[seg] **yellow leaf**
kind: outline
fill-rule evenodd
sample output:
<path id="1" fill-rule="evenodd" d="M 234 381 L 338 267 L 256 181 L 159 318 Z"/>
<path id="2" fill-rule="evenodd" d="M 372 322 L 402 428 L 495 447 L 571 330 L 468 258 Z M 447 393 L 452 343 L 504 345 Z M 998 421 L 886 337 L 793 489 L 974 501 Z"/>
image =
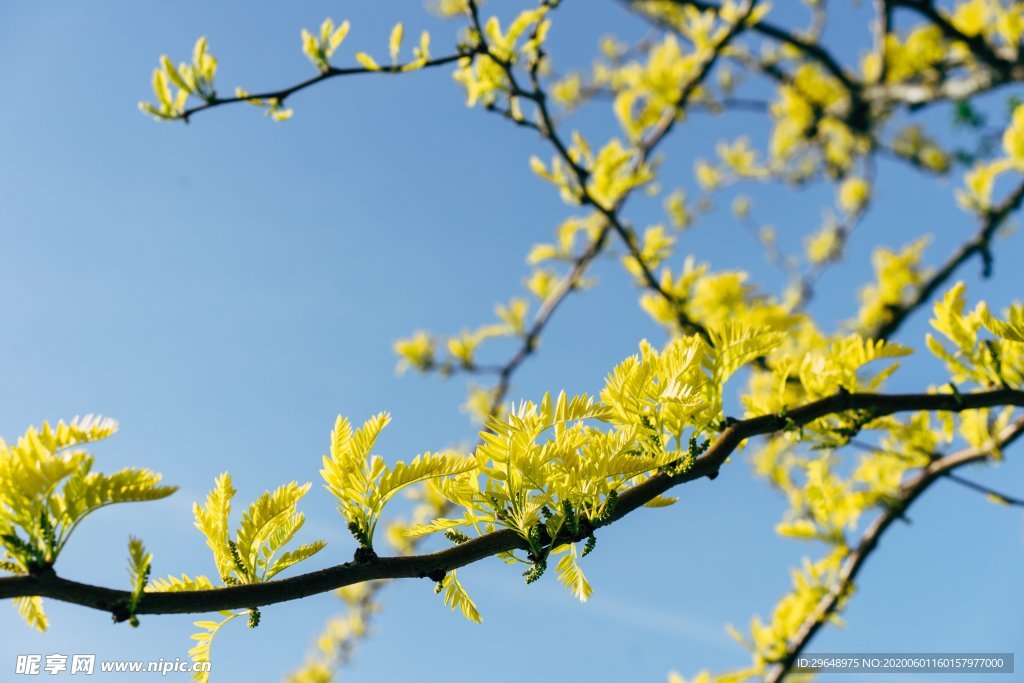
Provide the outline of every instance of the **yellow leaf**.
<path id="1" fill-rule="evenodd" d="M 231 575 L 235 568 L 228 544 L 229 519 L 231 508 L 231 501 L 236 491 L 232 485 L 230 476 L 226 471 L 216 479 L 214 488 L 208 495 L 204 506 L 194 503 L 193 510 L 196 526 L 206 538 L 208 546 L 213 553 L 219 574 L 223 578 Z"/>
<path id="2" fill-rule="evenodd" d="M 276 108 L 271 110 L 270 115 L 273 120 L 277 122 L 281 122 L 290 119 L 293 115 L 293 110 L 289 108 L 287 109 Z"/>
<path id="3" fill-rule="evenodd" d="M 207 53 L 208 42 L 206 36 L 201 36 L 195 43 L 193 51 L 193 65 L 198 66 L 202 64 Z"/>
<path id="4" fill-rule="evenodd" d="M 839 206 L 848 214 L 852 214 L 859 213 L 866 205 L 870 198 L 870 187 L 865 179 L 852 177 L 844 181 L 840 187 L 838 195 Z"/>
<path id="5" fill-rule="evenodd" d="M 585 603 L 593 593 L 592 588 L 579 566 L 575 544 L 569 544 L 569 551 L 560 558 L 556 568 L 559 581 L 569 589 L 577 599 Z"/>
<path id="6" fill-rule="evenodd" d="M 380 67 L 372 57 L 363 52 L 357 52 L 355 56 L 356 60 L 365 68 L 371 71 L 379 71 Z"/>
<path id="7" fill-rule="evenodd" d="M 347 19 L 330 35 L 328 46 L 329 50 L 328 54 L 332 54 L 340 45 L 348 34 L 351 25 Z"/>
<path id="8" fill-rule="evenodd" d="M 444 590 L 444 603 L 450 607 L 453 611 L 458 608 L 467 619 L 475 623 L 482 623 L 482 618 L 475 604 L 457 579 L 455 569 L 446 574 L 438 588 Z"/>
<path id="9" fill-rule="evenodd" d="M 392 63 L 393 64 L 397 64 L 399 52 L 401 47 L 404 31 L 403 25 L 400 21 L 393 28 L 390 35 L 389 44 L 389 51 Z"/>
<path id="10" fill-rule="evenodd" d="M 181 74 L 171 61 L 165 54 L 160 59 L 161 64 L 169 79 L 178 87 L 184 90 L 190 91 L 191 87 L 186 83 Z"/>
<path id="11" fill-rule="evenodd" d="M 27 624 L 41 632 L 45 632 L 48 627 L 48 620 L 43 610 L 42 599 L 37 596 L 16 597 L 14 601 L 18 611 Z"/>

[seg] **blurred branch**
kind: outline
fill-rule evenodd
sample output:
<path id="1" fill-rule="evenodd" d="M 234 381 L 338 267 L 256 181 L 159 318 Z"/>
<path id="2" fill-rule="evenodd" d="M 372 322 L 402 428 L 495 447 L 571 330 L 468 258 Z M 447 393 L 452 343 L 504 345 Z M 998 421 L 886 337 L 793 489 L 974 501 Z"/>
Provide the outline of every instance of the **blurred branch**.
<path id="1" fill-rule="evenodd" d="M 538 346 L 539 339 L 544 329 L 560 305 L 571 293 L 577 289 L 586 271 L 595 258 L 602 252 L 609 232 L 608 224 L 602 227 L 583 253 L 574 261 L 572 269 L 560 282 L 556 288 L 545 300 L 526 334 L 520 347 L 499 371 L 499 382 L 496 388 L 490 411 L 491 416 L 497 415 L 510 389 L 512 375 L 527 358 L 534 353 Z"/>
<path id="2" fill-rule="evenodd" d="M 932 295 L 949 280 L 960 267 L 976 255 L 982 259 L 982 277 L 990 277 L 994 258 L 991 251 L 991 243 L 997 231 L 1015 211 L 1019 209 L 1024 201 L 1024 181 L 1000 203 L 986 212 L 982 222 L 974 238 L 960 247 L 953 255 L 920 286 L 911 298 L 904 303 L 891 309 L 891 316 L 887 321 L 868 333 L 870 337 L 878 339 L 888 339 L 895 334 L 910 315 L 931 299 Z"/>
<path id="3" fill-rule="evenodd" d="M 980 35 L 968 36 L 956 28 L 935 6 L 933 0 L 885 0 L 885 4 L 894 7 L 903 7 L 912 10 L 940 29 L 943 35 L 950 41 L 964 43 L 972 53 L 994 70 L 1000 71 L 1013 64 L 999 56 L 992 46 Z"/>
<path id="4" fill-rule="evenodd" d="M 903 517 L 912 504 L 933 484 L 941 478 L 953 476 L 952 471 L 965 465 L 987 459 L 991 454 L 991 448 L 977 448 L 971 447 L 935 460 L 902 487 L 892 503 L 872 524 L 863 535 L 856 547 L 847 557 L 840 572 L 839 580 L 832 590 L 821 600 L 812 616 L 806 620 L 797 635 L 791 642 L 786 653 L 778 662 L 776 666 L 764 679 L 765 683 L 780 683 L 791 671 L 797 659 L 803 652 L 814 636 L 840 607 L 867 559 L 877 548 L 880 539 L 892 524 Z M 1000 447 L 1008 446 L 1024 434 L 1024 418 L 1020 418 L 995 438 Z"/>
<path id="5" fill-rule="evenodd" d="M 508 80 L 512 96 L 521 97 L 535 104 L 541 123 L 541 135 L 551 143 L 560 159 L 571 169 L 579 186 L 579 203 L 592 207 L 606 219 L 639 265 L 647 287 L 666 299 L 674 308 L 679 325 L 685 330 L 699 334 L 706 340 L 711 339 L 705 327 L 688 316 L 674 296 L 665 290 L 640 253 L 635 233 L 622 219 L 619 212 L 628 197 L 628 192 L 610 207 L 596 200 L 586 187 L 590 172 L 570 155 L 568 147 L 559 135 L 548 104 L 547 94 L 540 82 L 537 68 L 543 56 L 539 54 L 535 65 L 529 72 L 531 86 L 528 90 L 518 83 L 513 64 L 497 56 L 486 43 L 477 5 L 474 0 L 468 0 L 467 4 L 473 24 L 480 37 L 480 49 L 502 68 Z M 744 20 L 749 16 L 756 4 L 756 0 L 749 0 L 737 21 L 733 23 L 708 56 L 701 63 L 693 77 L 685 81 L 681 88 L 679 97 L 671 112 L 667 113 L 647 138 L 639 144 L 637 165 L 644 164 L 656 148 L 674 128 L 679 112 L 683 111 L 698 88 L 703 82 L 727 46 L 744 29 Z"/>
<path id="6" fill-rule="evenodd" d="M 793 32 L 762 19 L 748 24 L 749 29 L 766 37 L 795 48 L 818 63 L 841 83 L 850 92 L 859 91 L 860 85 L 849 76 L 836 58 L 819 44 L 805 39 Z M 707 11 L 711 10 L 718 13 L 722 10 L 718 4 L 701 0 L 668 0 L 673 4 L 693 7 L 701 11 Z M 643 4 L 643 0 L 626 0 L 627 4 L 635 6 Z"/>
<path id="7" fill-rule="evenodd" d="M 945 476 L 947 479 L 973 491 L 983 494 L 995 503 L 1011 506 L 1024 507 L 1024 499 L 1002 493 L 988 487 L 962 477 L 951 472 L 947 472 Z"/>

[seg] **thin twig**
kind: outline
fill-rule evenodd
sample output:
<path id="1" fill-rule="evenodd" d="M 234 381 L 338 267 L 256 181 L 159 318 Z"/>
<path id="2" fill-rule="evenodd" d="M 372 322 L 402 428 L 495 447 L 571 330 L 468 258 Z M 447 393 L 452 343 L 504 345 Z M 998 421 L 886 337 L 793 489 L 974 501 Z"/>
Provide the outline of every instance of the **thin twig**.
<path id="1" fill-rule="evenodd" d="M 277 90 L 231 97 L 213 97 L 196 106 L 186 109 L 177 117 L 188 123 L 193 115 L 216 107 L 243 102 L 273 101 L 280 105 L 290 96 L 314 85 L 336 77 L 369 74 L 397 74 L 406 73 L 407 63 L 397 65 L 382 65 L 375 70 L 364 67 L 347 67 L 343 68 L 331 67 L 315 76 L 288 87 Z M 429 60 L 418 68 L 430 68 L 453 63 L 463 58 L 472 56 L 472 50 Z"/>
<path id="2" fill-rule="evenodd" d="M 1024 507 L 1024 498 L 1009 495 L 960 476 L 951 472 L 947 472 L 945 476 L 947 479 L 973 491 L 984 494 L 987 497 L 997 503 L 1010 506 Z M 1002 447 L 1006 444 L 1000 444 Z"/>

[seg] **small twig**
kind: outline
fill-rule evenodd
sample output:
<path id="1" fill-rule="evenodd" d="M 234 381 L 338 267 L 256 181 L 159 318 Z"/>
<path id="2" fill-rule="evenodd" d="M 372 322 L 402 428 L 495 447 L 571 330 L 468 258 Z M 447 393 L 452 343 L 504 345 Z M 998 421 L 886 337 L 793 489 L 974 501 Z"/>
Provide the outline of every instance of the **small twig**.
<path id="1" fill-rule="evenodd" d="M 207 110 L 226 105 L 243 102 L 272 101 L 283 104 L 288 97 L 307 88 L 335 77 L 368 74 L 393 74 L 408 73 L 404 70 L 408 65 L 382 65 L 375 70 L 364 67 L 347 67 L 343 68 L 331 67 L 315 76 L 288 87 L 277 90 L 231 97 L 214 97 L 199 105 L 186 109 L 177 117 L 188 123 L 193 115 Z M 455 54 L 429 60 L 419 68 L 429 68 L 445 65 L 473 55 L 472 51 L 461 51 Z"/>
<path id="2" fill-rule="evenodd" d="M 998 503 L 1010 506 L 1024 507 L 1024 499 L 1001 493 L 989 487 L 985 486 L 964 478 L 951 472 L 946 472 L 945 478 L 973 491 L 981 493 Z"/>

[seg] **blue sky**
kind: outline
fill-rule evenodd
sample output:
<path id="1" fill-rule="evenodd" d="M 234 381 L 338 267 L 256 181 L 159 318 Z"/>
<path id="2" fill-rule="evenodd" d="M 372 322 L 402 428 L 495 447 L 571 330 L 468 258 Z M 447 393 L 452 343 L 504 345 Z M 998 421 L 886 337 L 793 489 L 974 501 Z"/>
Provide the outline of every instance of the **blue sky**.
<path id="1" fill-rule="evenodd" d="M 392 460 L 474 439 L 461 381 L 395 375 L 391 342 L 419 328 L 448 333 L 492 320 L 492 305 L 522 293 L 523 256 L 569 213 L 556 194 L 527 169 L 530 153 L 549 154 L 531 134 L 469 108 L 448 72 L 336 80 L 294 98 L 295 119 L 276 125 L 248 106 L 211 111 L 188 126 L 156 123 L 136 111 L 160 53 L 184 59 L 197 35 L 209 35 L 221 89 L 278 87 L 308 76 L 312 69 L 299 50 L 299 31 L 330 15 L 354 25 L 337 62 L 359 49 L 385 55 L 388 30 L 400 18 L 411 35 L 431 28 L 437 55 L 451 43 L 453 27 L 430 17 L 416 0 L 379 3 L 110 2 L 7 3 L 0 10 L 0 256 L 0 320 L 0 435 L 14 439 L 27 425 L 94 412 L 118 418 L 122 432 L 96 449 L 97 467 L 150 466 L 182 490 L 163 502 L 100 511 L 77 532 L 56 569 L 65 576 L 108 585 L 125 584 L 126 537 L 140 534 L 155 555 L 155 574 L 214 572 L 189 510 L 223 469 L 233 473 L 239 506 L 287 480 L 312 481 L 305 538 L 330 542 L 308 568 L 347 561 L 355 547 L 319 481 L 320 458 L 338 412 L 359 421 L 384 408 L 395 415 L 379 449 Z M 737 457 L 721 478 L 684 487 L 680 504 L 665 511 L 643 511 L 602 533 L 596 553 L 583 564 L 597 594 L 583 607 L 550 577 L 525 587 L 517 570 L 491 560 L 459 572 L 486 619 L 478 627 L 447 611 L 426 580 L 388 587 L 383 611 L 344 679 L 352 681 L 664 680 L 667 670 L 723 669 L 744 664 L 748 655 L 723 632 L 726 621 L 744 628 L 753 614 L 765 615 L 788 586 L 787 567 L 814 549 L 772 535 L 785 504 Z M 814 642 L 815 651 L 1012 651 L 1024 632 L 1024 523 L 1021 515 L 941 483 L 912 512 L 913 525 L 892 529 L 864 572 L 843 629 L 828 629 Z M 600 287 L 571 299 L 547 330 L 540 353 L 517 374 L 512 396 L 537 399 L 544 390 L 597 391 L 606 372 L 644 337 L 660 342 L 665 337 L 636 306 L 637 293 L 612 260 L 599 265 Z M 882 162 L 877 207 L 853 239 L 848 260 L 825 275 L 811 310 L 830 324 L 851 316 L 875 245 L 901 246 L 925 231 L 935 235 L 927 257 L 937 264 L 975 229 L 951 198 L 959 179 L 921 180 L 901 168 Z M 98 613 L 48 601 L 52 630 L 45 637 L 27 631 L 9 605 L 0 614 L 0 671 L 12 671 L 16 653 L 95 653 L 106 659 L 184 658 L 192 617 L 149 617 L 135 631 Z M 328 595 L 266 609 L 260 629 L 231 628 L 216 639 L 214 681 L 275 680 L 300 662 L 314 634 L 341 603 Z M 783 283 L 724 209 L 681 238 L 676 261 L 691 253 L 718 269 L 744 268 L 769 291 Z M 639 35 L 613 2 L 569 2 L 559 12 L 552 39 L 555 58 L 566 67 L 587 64 L 600 34 Z M 667 145 L 666 185 L 690 189 L 693 158 L 711 155 L 716 138 L 764 134 L 764 120 L 740 113 L 726 120 L 694 116 Z M 832 189 L 814 186 L 802 192 L 749 187 L 759 214 L 794 245 L 816 225 Z M 1012 237 L 999 247 L 994 281 L 981 282 L 973 263 L 962 271 L 970 296 L 1004 304 L 1020 293 L 1021 239 Z M 1012 453 L 1005 464 L 970 475 L 1019 495 L 1024 489 L 1024 464 Z M 914 359 L 891 388 L 916 389 L 944 380 L 934 363 Z M 594 141 L 615 133 L 605 111 L 574 120 Z M 638 224 L 660 220 L 658 200 L 631 203 L 629 217 Z M 929 315 L 920 312 L 899 339 L 919 346 Z M 834 31 L 844 54 L 856 55 L 861 35 Z M 863 25 L 862 10 L 845 10 L 840 26 Z M 950 114 L 940 111 L 927 119 L 944 125 Z"/>

